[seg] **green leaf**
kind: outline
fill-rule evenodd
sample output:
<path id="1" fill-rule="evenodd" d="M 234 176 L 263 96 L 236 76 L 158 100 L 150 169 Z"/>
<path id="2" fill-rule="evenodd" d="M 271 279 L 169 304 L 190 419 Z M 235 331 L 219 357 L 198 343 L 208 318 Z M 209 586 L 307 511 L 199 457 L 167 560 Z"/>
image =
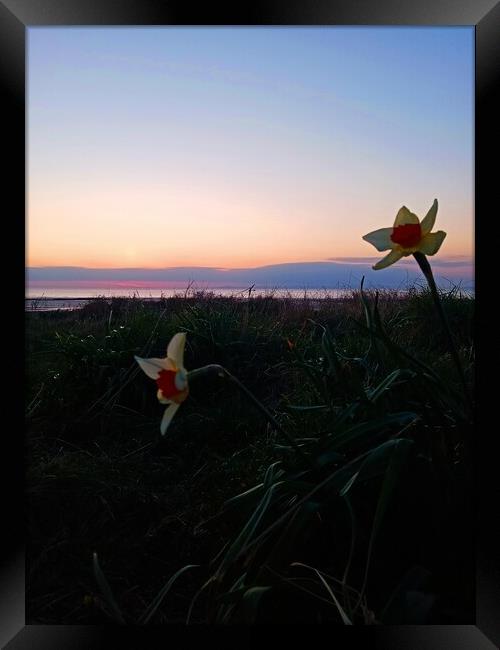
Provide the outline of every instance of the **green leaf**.
<path id="1" fill-rule="evenodd" d="M 94 552 L 93 557 L 93 569 L 96 580 L 100 588 L 106 603 L 110 609 L 114 619 L 121 624 L 125 624 L 125 620 L 119 607 L 118 606 L 111 588 L 99 564 L 97 553 Z"/>
<path id="2" fill-rule="evenodd" d="M 266 560 L 266 565 L 277 567 L 288 561 L 288 557 L 291 551 L 293 552 L 295 538 L 301 531 L 321 509 L 321 505 L 318 501 L 308 500 L 300 505 L 298 509 L 285 526 L 279 537 L 273 546 Z M 261 577 L 265 570 L 262 567 L 256 579 Z"/>
<path id="3" fill-rule="evenodd" d="M 377 387 L 367 392 L 367 396 L 370 401 L 375 402 L 386 391 L 400 378 L 414 377 L 415 373 L 398 369 L 389 374 L 385 379 L 383 379 Z"/>
<path id="4" fill-rule="evenodd" d="M 231 590 L 217 597 L 217 602 L 222 605 L 233 604 L 237 603 L 240 599 L 243 594 L 248 590 L 248 586 L 244 586 L 236 588 L 231 588 Z M 240 578 L 242 577 L 238 578 L 238 582 L 242 579 Z M 246 576 L 246 572 L 244 575 Z"/>
<path id="5" fill-rule="evenodd" d="M 217 572 L 218 574 L 222 574 L 228 567 L 238 556 L 249 542 L 255 532 L 271 501 L 277 488 L 283 484 L 283 482 L 279 482 L 270 486 L 252 515 L 226 553 Z"/>
<path id="6" fill-rule="evenodd" d="M 277 473 L 276 469 L 281 463 L 281 461 L 277 461 L 270 465 L 266 471 L 263 483 L 264 489 L 267 489 L 272 483 Z M 285 472 L 281 471 L 281 475 Z"/>
<path id="7" fill-rule="evenodd" d="M 339 496 L 343 497 L 346 496 L 353 485 L 356 481 L 359 474 L 359 470 L 358 472 L 354 473 L 347 482 L 339 493 Z"/>
<path id="8" fill-rule="evenodd" d="M 377 505 L 368 547 L 367 557 L 362 589 L 359 598 L 358 605 L 361 601 L 362 595 L 366 587 L 369 569 L 374 545 L 379 532 L 390 500 L 392 496 L 400 474 L 407 457 L 412 444 L 407 444 L 412 441 L 401 440 L 399 444 L 392 446 L 392 453 L 389 459 Z"/>
<path id="9" fill-rule="evenodd" d="M 393 592 L 382 612 L 380 619 L 383 624 L 414 624 L 425 623 L 428 614 L 435 601 L 434 597 L 421 591 L 428 583 L 431 577 L 431 573 L 426 569 L 420 566 L 414 566 L 404 576 Z M 412 605 L 411 609 L 408 607 Z"/>
<path id="10" fill-rule="evenodd" d="M 396 450 L 395 448 L 399 447 L 399 453 L 407 452 L 412 445 L 414 444 L 412 440 L 404 439 L 394 439 L 386 442 L 375 448 L 365 459 L 358 470 L 345 485 L 340 492 L 340 496 L 345 496 L 356 482 L 365 481 L 384 473 Z"/>
<path id="11" fill-rule="evenodd" d="M 406 426 L 418 419 L 418 415 L 413 412 L 405 412 L 407 411 L 389 414 L 381 418 L 377 418 L 370 421 L 358 424 L 350 428 L 333 438 L 331 448 L 334 450 L 339 450 L 343 448 L 352 448 L 355 444 L 359 444 L 373 438 L 385 434 L 388 430 L 393 429 L 395 425 L 402 427 Z M 375 436 L 372 435 L 375 431 Z"/>
<path id="12" fill-rule="evenodd" d="M 217 602 L 219 606 L 216 617 L 216 623 L 224 624 L 229 622 L 230 616 L 236 605 L 247 590 L 249 586 L 243 586 L 247 573 L 245 572 L 235 581 L 229 591 L 217 597 Z"/>
<path id="13" fill-rule="evenodd" d="M 306 412 L 313 411 L 321 411 L 328 410 L 329 406 L 325 404 L 326 405 L 314 405 L 310 406 L 296 405 L 286 405 L 286 409 L 287 408 L 291 410 Z"/>
<path id="14" fill-rule="evenodd" d="M 335 451 L 330 450 L 322 454 L 316 459 L 315 463 L 318 467 L 322 467 L 334 463 L 340 463 L 345 461 L 345 456 Z"/>
<path id="15" fill-rule="evenodd" d="M 154 615 L 163 600 L 178 577 L 188 569 L 200 566 L 201 565 L 186 565 L 174 574 L 160 591 L 139 619 L 139 624 L 147 624 Z"/>
<path id="16" fill-rule="evenodd" d="M 295 480 L 288 480 L 283 482 L 286 490 L 290 493 L 294 493 L 299 495 L 303 494 L 307 494 L 314 486 L 310 483 L 305 481 Z"/>
<path id="17" fill-rule="evenodd" d="M 330 371 L 334 377 L 339 378 L 340 374 L 340 365 L 336 351 L 329 332 L 328 328 L 324 328 L 322 339 L 322 348 L 325 355 L 328 361 Z"/>
<path id="18" fill-rule="evenodd" d="M 247 501 L 249 496 L 256 496 L 261 492 L 269 487 L 273 481 L 280 477 L 284 474 L 284 471 L 280 469 L 276 471 L 276 469 L 281 462 L 282 461 L 277 461 L 269 466 L 264 477 L 264 481 L 235 496 L 228 499 L 224 502 L 224 507 L 231 507 L 237 505 L 241 505 L 241 502 Z"/>
<path id="19" fill-rule="evenodd" d="M 335 430 L 338 428 L 348 420 L 353 417 L 356 411 L 360 407 L 360 403 L 357 399 L 356 401 L 352 402 L 349 406 L 345 408 L 339 413 L 337 415 L 332 425 L 332 429 Z"/>
<path id="20" fill-rule="evenodd" d="M 311 497 L 315 494 L 320 491 L 325 494 L 327 499 L 336 496 L 346 482 L 352 471 L 352 468 L 341 468 L 336 470 L 320 483 L 313 486 L 299 502 L 294 502 L 284 514 L 278 517 L 265 529 L 258 536 L 248 543 L 248 547 L 255 545 L 268 535 L 272 531 L 278 527 L 285 524 L 288 519 L 294 516 L 298 509 Z"/>
<path id="21" fill-rule="evenodd" d="M 363 290 L 365 277 L 363 276 L 361 280 L 360 289 L 360 297 L 364 311 L 368 330 L 372 333 L 373 327 L 373 322 L 371 314 L 369 305 Z"/>
<path id="22" fill-rule="evenodd" d="M 390 456 L 381 491 L 375 515 L 374 523 L 372 531 L 372 539 L 374 541 L 378 533 L 390 499 L 392 495 L 401 471 L 413 444 L 410 440 L 403 439 L 398 441 L 393 441 L 398 444 L 392 445 L 392 453 Z"/>
<path id="23" fill-rule="evenodd" d="M 240 606 L 238 610 L 238 621 L 245 624 L 252 624 L 256 622 L 261 597 L 267 592 L 273 588 L 269 586 L 256 586 L 247 589 L 242 598 Z"/>
<path id="24" fill-rule="evenodd" d="M 230 498 L 224 502 L 224 507 L 230 507 L 235 505 L 239 505 L 241 501 L 247 500 L 249 496 L 255 495 L 259 494 L 264 486 L 264 483 L 259 483 L 259 484 L 235 496 Z"/>
<path id="25" fill-rule="evenodd" d="M 299 562 L 295 562 L 290 565 L 293 566 L 300 566 L 311 570 L 315 572 L 328 592 L 340 615 L 342 620 L 345 625 L 352 625 L 351 621 L 345 612 L 343 608 L 333 592 L 330 586 L 326 581 L 319 570 L 315 568 L 305 564 Z"/>
<path id="26" fill-rule="evenodd" d="M 216 581 L 216 577 L 213 574 L 200 588 L 195 594 L 191 600 L 190 604 L 186 618 L 186 626 L 190 623 L 191 618 L 194 607 L 195 604 L 202 592 L 213 583 Z"/>

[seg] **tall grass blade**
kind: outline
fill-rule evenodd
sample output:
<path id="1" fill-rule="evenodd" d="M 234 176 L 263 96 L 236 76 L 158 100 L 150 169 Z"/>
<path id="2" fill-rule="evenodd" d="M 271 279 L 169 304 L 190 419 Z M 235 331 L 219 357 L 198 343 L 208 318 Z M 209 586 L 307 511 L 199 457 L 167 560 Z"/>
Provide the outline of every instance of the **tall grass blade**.
<path id="1" fill-rule="evenodd" d="M 121 611 L 116 601 L 111 588 L 99 564 L 97 553 L 94 552 L 93 557 L 93 568 L 95 577 L 106 603 L 110 610 L 114 619 L 119 623 L 124 625 L 125 621 Z"/>
<path id="2" fill-rule="evenodd" d="M 191 568 L 195 568 L 201 565 L 187 565 L 182 568 L 173 575 L 164 586 L 150 604 L 138 621 L 139 624 L 147 624 L 157 611 L 163 600 L 178 577 Z"/>
<path id="3" fill-rule="evenodd" d="M 300 566 L 311 570 L 315 572 L 328 592 L 338 610 L 342 620 L 345 625 L 352 625 L 352 621 L 348 617 L 340 603 L 333 592 L 330 586 L 323 577 L 319 570 L 306 564 L 298 562 L 294 562 L 291 566 Z"/>

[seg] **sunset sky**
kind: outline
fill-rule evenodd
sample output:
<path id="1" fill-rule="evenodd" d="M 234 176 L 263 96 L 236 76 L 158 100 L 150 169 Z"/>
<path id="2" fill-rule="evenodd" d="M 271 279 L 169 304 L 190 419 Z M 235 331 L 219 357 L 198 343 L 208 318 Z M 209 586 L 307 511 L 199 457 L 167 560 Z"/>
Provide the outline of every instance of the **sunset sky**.
<path id="1" fill-rule="evenodd" d="M 316 262 L 334 258 L 373 257 L 378 252 L 360 236 L 375 229 L 390 225 L 402 204 L 423 217 L 436 197 L 440 201 L 436 227 L 449 233 L 437 257 L 473 256 L 474 35 L 472 27 L 446 28 L 195 28 L 28 28 L 28 175 L 27 266 L 144 267 L 203 266 L 239 268 L 293 262 Z"/>

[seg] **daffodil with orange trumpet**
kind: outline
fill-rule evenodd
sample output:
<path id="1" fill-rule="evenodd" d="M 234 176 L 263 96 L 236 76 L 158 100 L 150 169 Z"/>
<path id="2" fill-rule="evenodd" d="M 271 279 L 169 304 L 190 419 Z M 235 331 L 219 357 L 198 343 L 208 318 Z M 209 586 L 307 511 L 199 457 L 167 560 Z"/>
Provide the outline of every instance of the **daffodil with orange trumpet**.
<path id="1" fill-rule="evenodd" d="M 413 255 L 424 275 L 428 283 L 431 295 L 442 322 L 449 346 L 451 354 L 460 377 L 466 399 L 469 405 L 473 406 L 464 372 L 448 321 L 441 302 L 438 289 L 433 274 L 432 269 L 426 256 L 432 256 L 438 252 L 446 236 L 444 231 L 431 232 L 435 223 L 438 207 L 438 202 L 435 198 L 433 204 L 422 221 L 405 206 L 399 210 L 392 228 L 383 228 L 369 233 L 363 236 L 364 240 L 369 242 L 379 251 L 391 250 L 388 254 L 371 268 L 375 270 L 386 268 L 406 256 Z"/>
<path id="2" fill-rule="evenodd" d="M 438 203 L 436 198 L 422 221 L 404 205 L 398 212 L 393 227 L 378 229 L 363 236 L 364 240 L 370 243 L 379 251 L 390 250 L 389 254 L 373 266 L 374 271 L 385 268 L 396 262 L 403 257 L 418 253 L 425 255 L 433 255 L 438 252 L 446 236 L 444 231 L 431 232 L 435 222 L 438 208 Z"/>
<path id="3" fill-rule="evenodd" d="M 166 431 L 179 407 L 187 398 L 189 394 L 189 381 L 202 376 L 214 373 L 221 377 L 229 380 L 239 388 L 245 395 L 266 417 L 274 426 L 289 442 L 304 459 L 314 467 L 310 458 L 305 455 L 294 439 L 290 436 L 262 403 L 233 375 L 225 368 L 218 364 L 211 364 L 192 370 L 188 372 L 184 366 L 184 351 L 186 340 L 186 333 L 177 333 L 173 337 L 167 347 L 167 353 L 165 358 L 151 358 L 145 359 L 137 356 L 133 357 L 147 376 L 156 381 L 157 387 L 157 397 L 160 403 L 169 405 L 164 413 L 160 426 L 161 434 L 165 435 Z"/>
<path id="4" fill-rule="evenodd" d="M 167 348 L 166 358 L 152 358 L 146 359 L 135 356 L 136 361 L 148 377 L 155 380 L 158 388 L 157 397 L 160 403 L 169 405 L 165 411 L 160 426 L 161 434 L 165 435 L 169 425 L 182 402 L 186 400 L 189 393 L 188 374 L 184 366 L 184 351 L 186 339 L 186 333 L 178 333 L 173 336 Z"/>

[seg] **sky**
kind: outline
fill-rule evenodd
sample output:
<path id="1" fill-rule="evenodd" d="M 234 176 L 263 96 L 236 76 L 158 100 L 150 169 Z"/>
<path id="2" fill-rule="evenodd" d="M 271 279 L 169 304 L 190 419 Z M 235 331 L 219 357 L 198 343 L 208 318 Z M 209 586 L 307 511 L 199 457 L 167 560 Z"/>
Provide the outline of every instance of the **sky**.
<path id="1" fill-rule="evenodd" d="M 436 226 L 448 234 L 436 258 L 471 259 L 473 255 L 474 189 L 474 35 L 472 27 L 428 28 L 389 27 L 235 28 L 33 28 L 28 29 L 28 78 L 27 267 L 147 268 L 183 267 L 250 268 L 288 263 L 346 261 L 379 255 L 361 236 L 367 232 L 391 225 L 402 204 L 423 218 L 435 197 L 440 201 Z"/>

